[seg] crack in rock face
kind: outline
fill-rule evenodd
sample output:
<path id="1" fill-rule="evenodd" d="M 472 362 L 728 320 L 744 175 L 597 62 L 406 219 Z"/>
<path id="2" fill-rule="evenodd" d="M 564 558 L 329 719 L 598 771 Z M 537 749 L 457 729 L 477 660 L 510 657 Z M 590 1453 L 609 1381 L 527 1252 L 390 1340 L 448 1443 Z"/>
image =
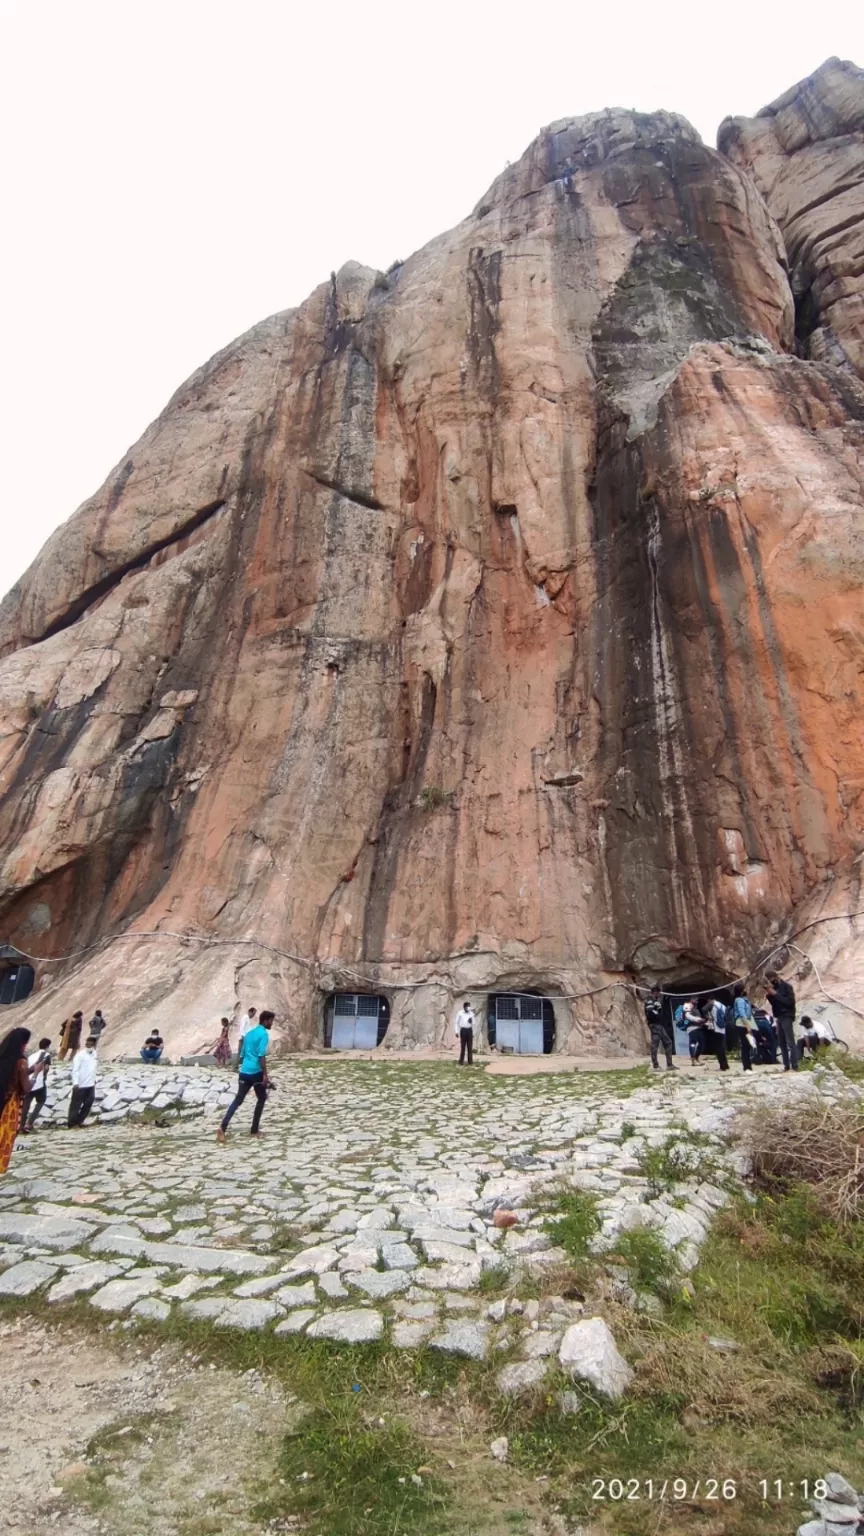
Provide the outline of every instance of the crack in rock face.
<path id="1" fill-rule="evenodd" d="M 136 1054 L 155 1014 L 174 1058 L 212 1048 L 215 1024 L 250 999 L 276 1010 L 275 1047 L 450 1048 L 456 1011 L 467 995 L 476 1008 L 478 1047 L 585 1055 L 644 1051 L 643 1012 L 628 983 L 727 982 L 812 918 L 857 911 L 864 754 L 861 731 L 864 421 L 862 264 L 864 75 L 834 59 L 751 120 L 729 120 L 714 151 L 676 114 L 609 111 L 553 123 L 495 182 L 466 220 L 385 275 L 349 262 L 301 306 L 265 320 L 196 371 L 94 496 L 57 531 L 0 607 L 0 913 L 7 942 L 37 957 L 34 991 L 15 1012 L 39 1037 L 70 1012 L 71 952 L 76 994 L 98 997 L 108 1020 L 103 1055 Z M 814 929 L 800 942 L 818 967 L 798 980 L 849 997 L 864 968 L 864 941 L 855 922 Z"/>

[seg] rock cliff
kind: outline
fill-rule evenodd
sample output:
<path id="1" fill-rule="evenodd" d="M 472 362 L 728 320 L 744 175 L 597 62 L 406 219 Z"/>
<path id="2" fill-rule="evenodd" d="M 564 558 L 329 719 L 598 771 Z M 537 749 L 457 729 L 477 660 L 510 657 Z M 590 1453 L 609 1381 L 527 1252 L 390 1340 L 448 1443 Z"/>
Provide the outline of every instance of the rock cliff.
<path id="1" fill-rule="evenodd" d="M 46 1024 L 73 1006 L 101 1005 L 112 1020 L 108 1049 L 127 1050 L 156 1016 L 174 1052 L 203 1045 L 238 996 L 276 1007 L 289 1048 L 320 1041 L 325 998 L 341 988 L 382 992 L 392 1008 L 388 1045 L 440 1043 L 456 998 L 524 987 L 555 998 L 556 1049 L 611 1052 L 642 1043 L 640 1012 L 620 982 L 733 976 L 808 916 L 854 899 L 862 847 L 864 610 L 861 605 L 864 408 L 855 271 L 864 193 L 849 171 L 864 114 L 861 73 L 832 62 L 753 123 L 725 124 L 718 154 L 676 115 L 609 111 L 553 124 L 507 169 L 463 223 L 384 275 L 350 263 L 297 309 L 268 319 L 195 373 L 91 500 L 60 528 L 0 608 L 0 932 L 28 953 L 79 958 L 40 969 L 40 989 L 15 1015 Z M 805 357 L 787 267 L 811 308 Z M 852 984 L 834 944 L 831 975 Z"/>

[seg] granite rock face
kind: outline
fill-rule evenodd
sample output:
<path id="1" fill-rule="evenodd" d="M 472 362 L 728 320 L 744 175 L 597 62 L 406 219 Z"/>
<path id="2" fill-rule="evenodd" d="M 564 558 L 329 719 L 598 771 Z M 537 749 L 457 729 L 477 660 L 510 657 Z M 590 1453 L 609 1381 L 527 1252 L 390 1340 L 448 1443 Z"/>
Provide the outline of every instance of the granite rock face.
<path id="1" fill-rule="evenodd" d="M 299 309 L 268 319 L 193 375 L 91 501 L 57 532 L 0 608 L 0 911 L 4 935 L 28 952 L 58 956 L 122 932 L 75 970 L 74 987 L 56 967 L 16 1015 L 39 1029 L 89 996 L 110 1018 L 103 1051 L 128 1051 L 157 1012 L 171 1055 L 203 1045 L 238 996 L 277 1008 L 285 1047 L 320 1041 L 325 997 L 360 986 L 390 997 L 392 1046 L 443 1043 L 459 996 L 531 987 L 555 997 L 556 1049 L 607 1052 L 643 1046 L 642 1018 L 620 980 L 738 973 L 766 941 L 857 879 L 864 769 L 860 703 L 864 626 L 860 601 L 864 386 L 830 351 L 798 357 L 786 249 L 791 227 L 739 125 L 723 133 L 731 159 L 706 147 L 682 118 L 614 111 L 552 124 L 497 180 L 469 218 L 385 275 L 349 263 Z M 836 134 L 814 139 L 825 165 L 846 152 L 859 78 L 841 66 Z M 851 331 L 832 300 L 830 325 L 852 359 Z"/>
<path id="2" fill-rule="evenodd" d="M 796 306 L 796 331 L 800 355 L 854 369 L 864 378 L 864 140 L 864 71 L 834 57 L 752 119 L 729 118 L 720 126 L 719 143 L 722 151 L 753 178 L 783 234 Z"/>

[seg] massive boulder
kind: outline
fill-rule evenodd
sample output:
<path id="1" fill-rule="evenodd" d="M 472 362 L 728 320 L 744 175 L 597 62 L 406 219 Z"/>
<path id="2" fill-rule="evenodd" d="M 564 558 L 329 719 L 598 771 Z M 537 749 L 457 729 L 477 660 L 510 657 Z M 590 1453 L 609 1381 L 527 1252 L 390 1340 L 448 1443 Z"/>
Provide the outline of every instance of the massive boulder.
<path id="1" fill-rule="evenodd" d="M 718 140 L 721 150 L 752 177 L 778 223 L 785 242 L 797 314 L 796 331 L 801 355 L 851 367 L 864 376 L 864 71 L 834 57 L 752 119 L 729 118 L 721 126 Z"/>
<path id="2" fill-rule="evenodd" d="M 554 997 L 557 1049 L 607 1052 L 642 1046 L 640 1010 L 622 982 L 736 974 L 816 908 L 846 900 L 861 848 L 862 501 L 864 385 L 828 351 L 816 361 L 797 356 L 783 238 L 753 180 L 674 115 L 612 111 L 552 124 L 458 226 L 383 275 L 350 263 L 298 308 L 265 321 L 191 377 L 97 493 L 55 535 L 1 607 L 0 923 L 10 942 L 59 963 L 39 966 L 40 988 L 15 1014 L 41 1028 L 73 1006 L 101 1005 L 109 1017 L 108 1050 L 123 1051 L 157 1018 L 173 1052 L 202 1045 L 238 997 L 276 1007 L 287 1047 L 320 1041 L 324 1000 L 336 989 L 380 991 L 392 1005 L 388 1045 L 440 1044 L 459 995 L 532 988 Z"/>

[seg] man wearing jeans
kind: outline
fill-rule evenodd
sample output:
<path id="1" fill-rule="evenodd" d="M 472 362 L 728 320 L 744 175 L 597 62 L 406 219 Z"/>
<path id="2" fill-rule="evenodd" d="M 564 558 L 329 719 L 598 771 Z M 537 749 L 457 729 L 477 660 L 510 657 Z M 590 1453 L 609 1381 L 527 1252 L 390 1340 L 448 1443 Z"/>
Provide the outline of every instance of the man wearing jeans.
<path id="1" fill-rule="evenodd" d="M 766 975 L 767 984 L 767 995 L 774 1017 L 783 1061 L 784 1071 L 798 1070 L 799 1060 L 794 1029 L 796 1002 L 794 990 L 790 983 L 780 978 L 776 971 L 769 971 Z"/>
<path id="2" fill-rule="evenodd" d="M 266 1060 L 269 1043 L 269 1032 L 274 1020 L 274 1013 L 264 1010 L 260 1015 L 259 1023 L 248 1030 L 243 1039 L 239 1065 L 238 1089 L 234 1099 L 228 1108 L 217 1133 L 217 1141 L 225 1143 L 227 1130 L 233 1116 L 251 1090 L 255 1092 L 256 1102 L 250 1134 L 257 1137 L 270 1083 Z"/>

